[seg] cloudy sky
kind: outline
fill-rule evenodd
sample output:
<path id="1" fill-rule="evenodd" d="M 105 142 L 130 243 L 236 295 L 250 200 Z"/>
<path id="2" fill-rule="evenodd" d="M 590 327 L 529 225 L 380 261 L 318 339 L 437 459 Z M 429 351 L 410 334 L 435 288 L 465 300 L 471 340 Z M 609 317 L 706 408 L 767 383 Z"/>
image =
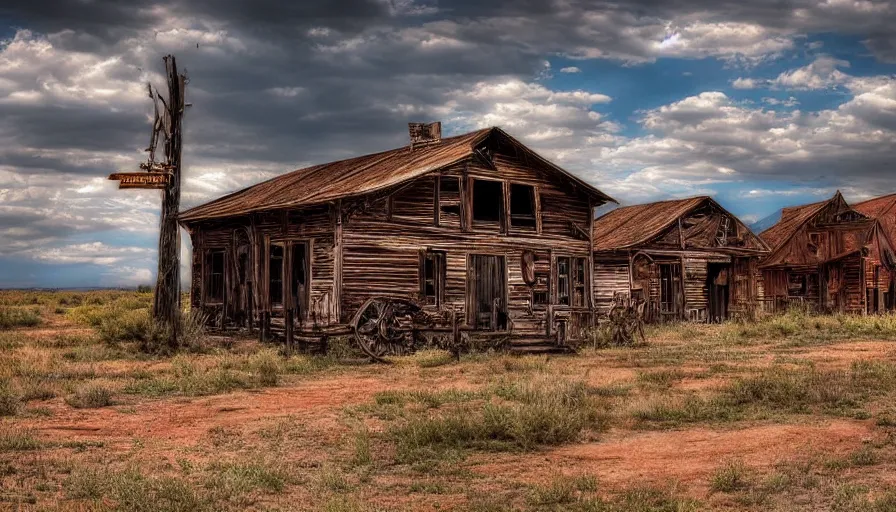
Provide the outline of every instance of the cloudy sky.
<path id="1" fill-rule="evenodd" d="M 440 120 L 447 135 L 496 124 L 625 204 L 707 193 L 750 223 L 768 216 L 783 206 L 819 200 L 841 188 L 849 201 L 896 190 L 896 4 L 884 1 L 846 0 L 823 1 L 629 0 L 625 2 L 513 0 L 491 2 L 434 0 L 254 1 L 5 0 L 0 7 L 0 287 L 55 287 L 132 285 L 153 282 L 159 201 L 158 191 L 119 191 L 105 177 L 115 170 L 133 170 L 145 156 L 151 110 L 145 82 L 163 83 L 161 55 L 173 52 L 190 77 L 186 123 L 184 204 L 190 206 L 294 168 L 406 144 L 406 122 Z"/>

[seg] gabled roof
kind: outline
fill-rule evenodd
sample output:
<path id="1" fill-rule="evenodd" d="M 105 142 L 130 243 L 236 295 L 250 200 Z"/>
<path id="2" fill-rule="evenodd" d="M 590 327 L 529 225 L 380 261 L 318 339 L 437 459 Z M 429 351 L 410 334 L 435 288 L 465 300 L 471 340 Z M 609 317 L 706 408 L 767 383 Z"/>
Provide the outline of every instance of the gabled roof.
<path id="1" fill-rule="evenodd" d="M 706 196 L 700 196 L 684 199 L 663 201 L 616 208 L 595 220 L 593 229 L 594 251 L 626 249 L 647 241 L 656 236 L 674 223 L 678 218 L 710 198 Z"/>
<path id="2" fill-rule="evenodd" d="M 714 200 L 706 195 L 682 199 L 662 201 L 618 208 L 609 212 L 595 220 L 593 232 L 594 251 L 611 251 L 632 248 L 650 241 L 664 232 L 681 218 L 705 204 L 710 203 L 736 220 L 744 230 L 749 231 L 749 228 L 728 212 Z M 764 248 L 764 243 L 757 238 L 758 243 Z"/>
<path id="3" fill-rule="evenodd" d="M 790 207 L 782 209 L 782 216 L 780 221 L 758 235 L 761 239 L 774 249 L 780 246 L 785 242 L 806 222 L 810 219 L 829 203 L 833 198 L 828 200 L 795 207 Z"/>
<path id="4" fill-rule="evenodd" d="M 287 173 L 180 213 L 179 222 L 186 222 L 239 215 L 253 212 L 314 205 L 384 190 L 474 156 L 478 147 L 491 137 L 497 137 L 526 154 L 550 172 L 559 174 L 590 196 L 603 203 L 615 200 L 578 178 L 545 159 L 497 127 L 491 127 L 411 148 L 407 146 L 391 150 L 313 166 Z"/>
<path id="5" fill-rule="evenodd" d="M 896 193 L 877 197 L 852 205 L 854 209 L 872 218 L 880 218 L 893 208 L 896 203 Z"/>

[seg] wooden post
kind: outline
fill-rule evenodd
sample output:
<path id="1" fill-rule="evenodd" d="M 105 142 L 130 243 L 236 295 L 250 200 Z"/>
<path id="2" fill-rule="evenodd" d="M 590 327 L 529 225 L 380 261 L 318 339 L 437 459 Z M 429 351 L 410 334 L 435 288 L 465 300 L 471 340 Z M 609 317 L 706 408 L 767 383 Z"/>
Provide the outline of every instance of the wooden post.
<path id="1" fill-rule="evenodd" d="M 288 307 L 284 316 L 287 353 L 292 354 L 294 350 L 294 311 L 292 307 Z"/>
<path id="2" fill-rule="evenodd" d="M 169 55 L 164 58 L 168 81 L 168 100 L 167 105 L 170 122 L 170 134 L 166 137 L 165 148 L 166 164 L 172 175 L 163 191 L 163 200 L 161 212 L 158 263 L 158 273 L 153 306 L 153 317 L 156 322 L 167 328 L 169 333 L 168 346 L 175 350 L 178 346 L 178 322 L 180 314 L 180 266 L 179 262 L 180 238 L 177 217 L 179 209 L 180 197 L 182 134 L 182 119 L 185 106 L 184 99 L 186 76 L 178 74 L 174 56 Z"/>

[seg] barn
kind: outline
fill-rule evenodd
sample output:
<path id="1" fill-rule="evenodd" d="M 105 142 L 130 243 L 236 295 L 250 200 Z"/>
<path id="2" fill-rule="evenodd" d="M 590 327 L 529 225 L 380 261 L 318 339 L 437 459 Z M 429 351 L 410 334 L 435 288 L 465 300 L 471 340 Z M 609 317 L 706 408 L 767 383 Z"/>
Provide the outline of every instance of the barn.
<path id="1" fill-rule="evenodd" d="M 658 322 L 681 320 L 718 322 L 733 316 L 753 315 L 762 299 L 758 268 L 759 258 L 768 252 L 768 247 L 747 226 L 709 197 L 702 196 L 618 208 L 596 219 L 593 229 L 594 249 L 594 291 L 596 308 L 605 312 L 617 299 L 645 301 L 645 321 Z"/>
<path id="2" fill-rule="evenodd" d="M 395 298 L 419 304 L 430 320 L 449 317 L 458 330 L 499 333 L 525 344 L 540 340 L 557 344 L 561 338 L 581 336 L 593 321 L 592 266 L 593 210 L 613 199 L 539 155 L 497 126 L 443 139 L 440 124 L 410 126 L 411 143 L 400 148 L 297 170 L 180 213 L 179 222 L 189 233 L 193 245 L 191 306 L 207 313 L 216 326 L 259 329 L 261 337 L 318 338 L 351 332 L 362 320 L 383 315 L 383 304 Z"/>
<path id="3" fill-rule="evenodd" d="M 847 203 L 838 190 L 829 200 L 784 209 L 780 221 L 759 235 L 773 249 L 760 265 L 766 293 L 771 309 L 779 311 L 797 304 L 827 312 L 870 313 L 892 308 L 894 299 L 890 277 L 896 263 L 887 229 L 875 215 L 884 215 L 886 201 L 866 202 L 861 208 L 854 208 Z"/>

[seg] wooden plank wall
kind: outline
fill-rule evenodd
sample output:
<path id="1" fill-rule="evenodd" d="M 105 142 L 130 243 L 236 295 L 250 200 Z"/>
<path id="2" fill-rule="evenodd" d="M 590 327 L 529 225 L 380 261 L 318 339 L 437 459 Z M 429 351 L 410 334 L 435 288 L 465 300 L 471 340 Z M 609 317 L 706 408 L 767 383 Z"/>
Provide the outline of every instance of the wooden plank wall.
<path id="1" fill-rule="evenodd" d="M 595 258 L 594 271 L 594 285 L 595 305 L 599 312 L 606 313 L 612 305 L 615 293 L 630 293 L 629 265 L 628 261 L 605 261 L 599 258 Z"/>
<path id="2" fill-rule="evenodd" d="M 225 249 L 226 258 L 232 261 L 234 232 L 240 229 L 246 229 L 254 246 L 252 254 L 254 302 L 259 311 L 269 311 L 266 262 L 270 242 L 308 241 L 311 255 L 310 294 L 311 302 L 323 305 L 325 316 L 336 319 L 336 304 L 332 300 L 334 292 L 334 210 L 328 205 L 297 211 L 278 211 L 239 217 L 222 221 L 204 222 L 193 226 L 191 235 L 194 253 L 192 275 L 192 287 L 201 290 L 203 272 L 201 255 L 208 249 Z M 227 261 L 226 290 L 236 281 L 234 262 Z M 190 298 L 195 306 L 201 305 L 201 292 Z"/>
<path id="3" fill-rule="evenodd" d="M 559 255 L 584 257 L 588 261 L 590 254 L 590 242 L 573 231 L 569 225 L 572 220 L 587 229 L 591 210 L 586 198 L 580 197 L 541 172 L 533 169 L 511 155 L 498 154 L 493 158 L 497 169 L 491 169 L 478 160 L 472 159 L 442 171 L 441 176 L 460 178 L 464 192 L 469 190 L 472 178 L 498 179 L 534 186 L 541 205 L 541 234 L 534 228 L 508 227 L 505 234 L 497 224 L 491 227 L 473 227 L 469 217 L 472 204 L 469 193 L 464 193 L 459 221 L 441 222 L 452 215 L 440 210 L 438 227 L 435 221 L 435 179 L 426 177 L 394 193 L 392 197 L 375 201 L 347 219 L 343 227 L 343 322 L 369 297 L 384 294 L 419 299 L 419 272 L 421 251 L 429 250 L 445 252 L 446 275 L 443 307 L 465 313 L 467 308 L 467 267 L 469 254 L 489 254 L 504 255 L 507 267 L 508 313 L 515 333 L 544 334 L 547 305 L 531 304 L 534 289 L 547 288 L 551 264 Z M 533 251 L 536 256 L 536 272 L 541 277 L 539 285 L 533 288 L 523 281 L 521 262 L 523 251 Z M 455 193 L 441 204 L 456 207 L 457 198 Z"/>

